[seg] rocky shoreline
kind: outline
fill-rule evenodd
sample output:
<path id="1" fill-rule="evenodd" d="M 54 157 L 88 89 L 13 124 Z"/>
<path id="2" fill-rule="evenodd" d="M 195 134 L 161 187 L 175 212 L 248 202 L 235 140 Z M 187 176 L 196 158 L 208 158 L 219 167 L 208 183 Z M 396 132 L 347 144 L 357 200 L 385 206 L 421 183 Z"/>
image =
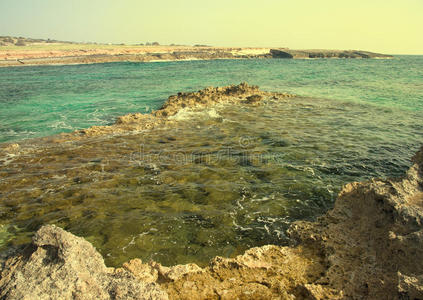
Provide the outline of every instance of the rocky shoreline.
<path id="1" fill-rule="evenodd" d="M 0 299 L 213 299 L 423 299 L 423 148 L 412 158 L 413 164 L 402 179 L 374 179 L 366 182 L 346 184 L 340 193 L 333 209 L 315 222 L 300 221 L 293 223 L 288 232 L 293 242 L 288 248 L 272 245 L 249 249 L 242 255 L 232 259 L 215 257 L 205 269 L 193 264 L 165 267 L 155 262 L 144 263 L 138 259 L 131 260 L 119 268 L 107 268 L 101 256 L 90 243 L 59 228 L 51 225 L 41 227 L 35 235 L 31 244 L 16 251 L 0 261 Z"/>
<path id="2" fill-rule="evenodd" d="M 66 50 L 60 48 L 55 49 L 53 44 L 42 50 L 29 48 L 23 50 L 18 47 L 12 49 L 4 50 L 0 47 L 0 67 L 21 66 L 73 64 L 85 64 L 115 62 L 141 62 L 164 61 L 203 60 L 228 59 L 304 59 L 331 58 L 381 58 L 386 59 L 394 57 L 390 55 L 358 50 L 295 50 L 284 48 L 270 49 L 272 48 L 234 48 L 212 47 L 162 46 L 152 47 L 140 46 L 136 46 L 121 48 L 107 48 L 105 49 L 95 45 L 91 48 Z M 72 45 L 73 48 L 78 45 Z"/>

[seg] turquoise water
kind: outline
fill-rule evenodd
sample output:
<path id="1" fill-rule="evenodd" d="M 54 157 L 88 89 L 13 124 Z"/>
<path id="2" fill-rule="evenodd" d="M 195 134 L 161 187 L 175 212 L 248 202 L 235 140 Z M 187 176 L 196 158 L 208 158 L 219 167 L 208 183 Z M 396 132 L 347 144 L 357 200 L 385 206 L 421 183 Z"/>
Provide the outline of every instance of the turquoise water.
<path id="1" fill-rule="evenodd" d="M 265 90 L 288 92 L 307 96 L 366 103 L 408 110 L 423 110 L 423 56 L 401 56 L 391 60 L 338 60 L 332 59 L 310 60 L 231 60 L 197 61 L 143 63 L 117 63 L 65 66 L 49 66 L 0 68 L 0 142 L 12 141 L 55 134 L 93 126 L 113 123 L 116 117 L 131 112 L 146 112 L 158 108 L 169 95 L 182 91 L 198 90 L 207 86 L 219 86 L 237 83 L 244 81 L 258 85 Z"/>
<path id="2" fill-rule="evenodd" d="M 289 241 L 285 232 L 293 221 L 314 219 L 332 207 L 338 192 L 344 183 L 378 177 L 401 176 L 410 165 L 410 158 L 423 142 L 423 56 L 402 56 L 391 60 L 234 60 L 145 63 L 120 63 L 74 66 L 56 66 L 0 69 L 1 141 L 15 141 L 20 145 L 15 153 L 4 154 L 0 150 L 0 251 L 29 241 L 32 234 L 43 224 L 55 224 L 87 239 L 102 253 L 108 266 L 117 266 L 131 258 L 152 259 L 167 265 L 192 262 L 204 265 L 215 255 L 234 256 L 251 247 L 269 244 L 286 245 Z M 259 106 L 226 105 L 194 110 L 178 116 L 178 120 L 170 126 L 119 136 L 108 135 L 56 142 L 49 139 L 22 140 L 95 125 L 112 123 L 117 116 L 129 112 L 145 112 L 158 107 L 171 93 L 242 82 L 259 85 L 266 90 L 296 93 L 302 96 L 277 101 L 269 99 Z"/>

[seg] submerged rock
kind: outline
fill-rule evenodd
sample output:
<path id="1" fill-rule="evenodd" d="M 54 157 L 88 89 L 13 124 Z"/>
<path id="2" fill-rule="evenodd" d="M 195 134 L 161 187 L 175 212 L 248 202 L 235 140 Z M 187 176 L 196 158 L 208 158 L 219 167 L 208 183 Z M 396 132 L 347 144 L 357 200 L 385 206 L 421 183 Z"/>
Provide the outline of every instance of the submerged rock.
<path id="1" fill-rule="evenodd" d="M 86 241 L 54 226 L 44 226 L 34 236 L 32 244 L 12 255 L 0 265 L 0 299 L 68 299 L 72 298 L 83 299 L 220 299 L 423 299 L 423 146 L 413 159 L 413 165 L 402 179 L 374 179 L 367 182 L 347 184 L 340 193 L 334 208 L 316 222 L 295 221 L 288 232 L 294 244 L 287 248 L 273 245 L 254 248 L 235 258 L 215 257 L 207 268 L 201 268 L 194 264 L 166 267 L 154 262 L 144 263 L 137 258 L 116 269 L 106 267 L 100 254 Z"/>

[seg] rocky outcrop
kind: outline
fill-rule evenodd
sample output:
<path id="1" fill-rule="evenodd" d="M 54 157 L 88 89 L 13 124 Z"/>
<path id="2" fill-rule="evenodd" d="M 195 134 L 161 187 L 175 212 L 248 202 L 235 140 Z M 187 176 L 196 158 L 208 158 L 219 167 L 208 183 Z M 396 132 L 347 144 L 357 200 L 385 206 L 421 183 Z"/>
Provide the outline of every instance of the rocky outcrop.
<path id="1" fill-rule="evenodd" d="M 74 139 L 80 136 L 92 136 L 104 134 L 111 134 L 142 130 L 170 124 L 175 120 L 171 117 L 176 115 L 180 111 L 190 109 L 190 110 L 201 109 L 219 104 L 246 105 L 258 105 L 266 100 L 276 100 L 293 97 L 294 95 L 286 93 L 278 93 L 261 91 L 258 86 L 251 86 L 246 83 L 221 87 L 208 87 L 197 92 L 188 92 L 170 96 L 160 108 L 150 114 L 135 113 L 118 117 L 115 124 L 110 126 L 94 126 L 87 129 L 80 130 L 71 134 L 62 134 L 62 138 L 70 139 Z"/>
<path id="2" fill-rule="evenodd" d="M 300 222 L 295 223 L 290 229 L 290 235 L 300 244 L 316 251 L 321 251 L 327 266 L 324 276 L 313 283 L 324 286 L 329 286 L 342 293 L 345 297 L 377 299 L 422 299 L 423 250 L 423 147 L 413 158 L 414 163 L 404 178 L 387 180 L 376 179 L 363 183 L 353 183 L 346 185 L 340 193 L 333 210 L 328 213 L 316 223 Z"/>
<path id="3" fill-rule="evenodd" d="M 178 95 L 170 96 L 160 109 L 152 114 L 159 116 L 173 116 L 181 109 L 185 108 L 202 107 L 208 107 L 219 103 L 242 104 L 259 104 L 262 100 L 269 99 L 279 100 L 278 99 L 293 97 L 294 95 L 283 93 L 274 93 L 261 91 L 258 86 L 251 86 L 246 83 L 240 83 L 242 84 L 223 87 L 209 87 L 197 92 L 182 93 L 178 93 Z"/>
<path id="4" fill-rule="evenodd" d="M 333 209 L 315 222 L 296 221 L 288 231 L 293 243 L 289 248 L 272 245 L 254 248 L 235 258 L 215 257 L 207 268 L 201 268 L 194 264 L 165 267 L 155 262 L 143 263 L 140 259 L 135 259 L 116 269 L 106 267 L 101 256 L 88 242 L 54 226 L 44 226 L 36 234 L 31 245 L 9 257 L 0 264 L 0 299 L 48 299 L 52 298 L 103 299 L 228 299 L 423 299 L 423 146 L 414 157 L 412 166 L 402 179 L 375 179 L 367 182 L 347 184 L 341 191 Z"/>
<path id="5" fill-rule="evenodd" d="M 130 272 L 123 269 L 116 270 L 105 266 L 103 259 L 93 246 L 82 238 L 77 237 L 57 227 L 49 225 L 41 228 L 34 236 L 32 244 L 18 255 L 11 258 L 4 262 L 0 271 L 0 299 L 139 299 L 168 299 L 167 295 L 157 284 L 149 283 L 139 280 Z"/>

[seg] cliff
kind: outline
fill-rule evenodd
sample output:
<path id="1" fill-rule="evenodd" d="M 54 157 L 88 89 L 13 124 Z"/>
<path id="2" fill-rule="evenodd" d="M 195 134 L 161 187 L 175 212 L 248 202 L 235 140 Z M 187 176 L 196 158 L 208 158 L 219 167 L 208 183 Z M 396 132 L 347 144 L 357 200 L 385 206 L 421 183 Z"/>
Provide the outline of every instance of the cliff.
<path id="1" fill-rule="evenodd" d="M 5 37 L 0 37 L 0 67 L 32 65 L 71 64 L 84 64 L 127 61 L 126 62 L 172 61 L 185 60 L 243 59 L 261 59 L 284 58 L 302 59 L 317 58 L 392 58 L 392 56 L 364 51 L 350 50 L 294 50 L 286 48 L 267 48 L 247 47 L 243 48 L 235 47 L 215 47 L 198 45 L 194 46 L 136 45 L 123 45 L 87 44 L 23 38 Z"/>
<path id="2" fill-rule="evenodd" d="M 288 231 L 293 243 L 289 248 L 272 245 L 251 249 L 236 258 L 215 257 L 205 269 L 193 264 L 166 267 L 154 262 L 144 263 L 137 258 L 116 269 L 106 267 L 100 254 L 86 241 L 52 225 L 42 226 L 35 235 L 31 244 L 9 255 L 0 262 L 0 299 L 71 299 L 231 299 L 423 299 L 423 150 L 423 146 L 413 158 L 413 164 L 402 179 L 376 179 L 366 182 L 347 184 L 339 194 L 334 208 L 315 222 L 295 222 Z"/>

